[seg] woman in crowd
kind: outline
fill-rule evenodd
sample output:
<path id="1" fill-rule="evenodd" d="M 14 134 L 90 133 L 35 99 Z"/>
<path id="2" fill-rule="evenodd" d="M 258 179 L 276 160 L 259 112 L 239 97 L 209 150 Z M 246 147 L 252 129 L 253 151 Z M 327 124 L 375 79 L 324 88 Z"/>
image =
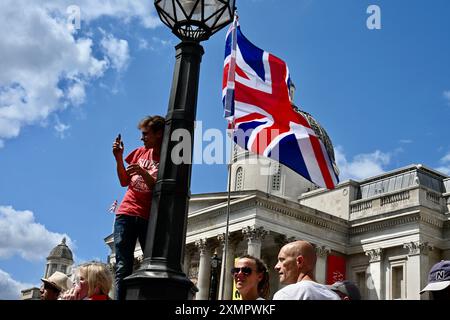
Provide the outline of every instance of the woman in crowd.
<path id="1" fill-rule="evenodd" d="M 236 261 L 235 266 L 232 270 L 236 288 L 240 294 L 242 300 L 263 300 L 268 299 L 269 293 L 269 275 L 267 267 L 260 259 L 249 255 L 242 256 Z"/>
<path id="2" fill-rule="evenodd" d="M 78 275 L 77 283 L 74 288 L 62 294 L 61 299 L 64 300 L 110 300 L 109 294 L 112 284 L 112 275 L 109 269 L 105 264 L 97 262 L 93 262 L 91 263 L 87 263 L 80 266 L 77 271 Z"/>

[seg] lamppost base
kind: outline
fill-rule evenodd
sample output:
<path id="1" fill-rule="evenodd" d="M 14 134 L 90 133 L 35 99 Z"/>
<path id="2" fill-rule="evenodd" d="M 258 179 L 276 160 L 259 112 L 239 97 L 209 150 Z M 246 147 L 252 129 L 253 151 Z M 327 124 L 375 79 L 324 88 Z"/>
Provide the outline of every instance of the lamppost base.
<path id="1" fill-rule="evenodd" d="M 126 300 L 192 300 L 195 294 L 198 290 L 192 281 L 189 280 L 183 272 L 178 272 L 169 268 L 163 264 L 159 263 L 155 264 L 150 261 L 143 260 L 142 267 L 124 280 L 126 288 Z"/>

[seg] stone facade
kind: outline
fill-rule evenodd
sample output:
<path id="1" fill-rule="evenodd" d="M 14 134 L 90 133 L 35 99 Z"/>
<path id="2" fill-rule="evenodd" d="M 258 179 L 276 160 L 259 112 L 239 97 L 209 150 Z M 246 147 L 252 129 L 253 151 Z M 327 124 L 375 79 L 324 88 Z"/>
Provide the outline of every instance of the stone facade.
<path id="1" fill-rule="evenodd" d="M 440 173 L 420 165 L 413 165 L 361 181 L 345 181 L 331 191 L 321 189 L 313 190 L 311 184 L 282 166 L 279 189 L 276 183 L 277 192 L 271 192 L 271 178 L 257 173 L 259 165 L 240 162 L 237 157 L 232 167 L 232 192 L 231 192 L 228 247 L 226 253 L 224 248 L 227 208 L 227 192 L 200 194 L 191 196 L 187 231 L 184 270 L 196 283 L 199 290 L 196 299 L 208 299 L 210 280 L 210 260 L 214 251 L 226 261 L 224 276 L 219 282 L 218 299 L 231 299 L 233 280 L 229 272 L 236 257 L 248 253 L 262 258 L 269 265 L 271 290 L 272 294 L 280 288 L 278 277 L 273 268 L 277 261 L 278 252 L 283 244 L 298 239 L 303 239 L 315 244 L 317 253 L 316 279 L 324 284 L 327 267 L 327 256 L 331 254 L 345 257 L 346 265 L 345 278 L 358 283 L 364 299 L 428 299 L 426 294 L 421 296 L 418 291 L 426 285 L 428 272 L 432 265 L 442 259 L 450 259 L 450 178 Z M 239 182 L 242 186 L 236 190 L 236 177 L 237 167 L 243 167 L 243 174 Z M 105 239 L 112 249 L 112 236 Z M 143 255 L 136 247 L 136 257 Z M 114 263 L 113 249 L 109 258 Z"/>

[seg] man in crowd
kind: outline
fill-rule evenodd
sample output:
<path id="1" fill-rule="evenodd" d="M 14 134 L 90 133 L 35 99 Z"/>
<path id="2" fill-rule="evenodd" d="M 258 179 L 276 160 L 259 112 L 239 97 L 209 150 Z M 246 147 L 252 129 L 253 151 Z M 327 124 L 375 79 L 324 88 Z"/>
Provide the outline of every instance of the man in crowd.
<path id="1" fill-rule="evenodd" d="M 308 241 L 296 241 L 287 244 L 281 248 L 278 257 L 278 262 L 275 268 L 279 275 L 280 283 L 288 285 L 274 293 L 273 300 L 340 300 L 339 296 L 324 285 L 315 282 L 314 271 L 317 258 L 314 247 Z"/>
<path id="2" fill-rule="evenodd" d="M 327 285 L 328 288 L 337 294 L 338 294 L 342 301 L 343 300 L 361 300 L 361 294 L 359 288 L 352 282 L 348 280 L 342 280 L 344 281 L 339 281 L 334 283 L 331 285 Z"/>
<path id="3" fill-rule="evenodd" d="M 419 292 L 422 294 L 425 292 L 429 292 L 431 300 L 450 300 L 450 260 L 444 260 L 435 264 L 431 269 L 429 273 L 428 284 L 424 289 Z"/>
<path id="4" fill-rule="evenodd" d="M 145 145 L 132 151 L 125 159 L 127 166 L 125 167 L 123 160 L 124 145 L 119 134 L 113 144 L 113 154 L 116 161 L 117 173 L 121 186 L 128 188 L 122 201 L 116 213 L 116 217 L 114 225 L 114 239 L 116 260 L 115 281 L 115 285 L 116 291 L 115 298 L 119 300 L 124 300 L 126 293 L 123 284 L 123 279 L 131 274 L 133 270 L 134 254 L 137 238 L 143 251 L 145 250 L 145 244 L 148 222 L 150 214 L 152 195 L 152 191 L 157 179 L 157 174 L 159 166 L 161 146 L 165 124 L 165 119 L 160 116 L 147 116 L 139 122 L 138 128 L 141 132 L 141 140 Z"/>
<path id="5" fill-rule="evenodd" d="M 70 278 L 62 272 L 56 271 L 50 277 L 40 279 L 43 283 L 40 289 L 41 296 L 41 300 L 57 300 L 61 292 L 68 290 L 71 286 Z"/>

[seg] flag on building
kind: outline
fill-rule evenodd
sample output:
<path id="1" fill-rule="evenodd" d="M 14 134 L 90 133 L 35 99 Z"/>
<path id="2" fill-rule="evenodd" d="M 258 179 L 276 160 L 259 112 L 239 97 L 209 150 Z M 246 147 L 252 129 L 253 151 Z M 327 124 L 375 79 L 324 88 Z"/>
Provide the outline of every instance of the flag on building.
<path id="1" fill-rule="evenodd" d="M 115 213 L 117 209 L 118 205 L 118 201 L 116 200 L 114 200 L 114 201 L 111 205 L 108 211 L 112 213 Z"/>
<path id="2" fill-rule="evenodd" d="M 228 121 L 235 143 L 247 150 L 271 158 L 290 168 L 305 178 L 319 186 L 332 190 L 338 182 L 338 176 L 333 167 L 332 161 L 324 145 L 304 117 L 292 108 L 289 96 L 290 78 L 288 68 L 284 61 L 252 44 L 242 33 L 236 17 L 228 31 L 226 40 L 222 92 L 222 97 L 224 108 L 224 116 Z"/>

